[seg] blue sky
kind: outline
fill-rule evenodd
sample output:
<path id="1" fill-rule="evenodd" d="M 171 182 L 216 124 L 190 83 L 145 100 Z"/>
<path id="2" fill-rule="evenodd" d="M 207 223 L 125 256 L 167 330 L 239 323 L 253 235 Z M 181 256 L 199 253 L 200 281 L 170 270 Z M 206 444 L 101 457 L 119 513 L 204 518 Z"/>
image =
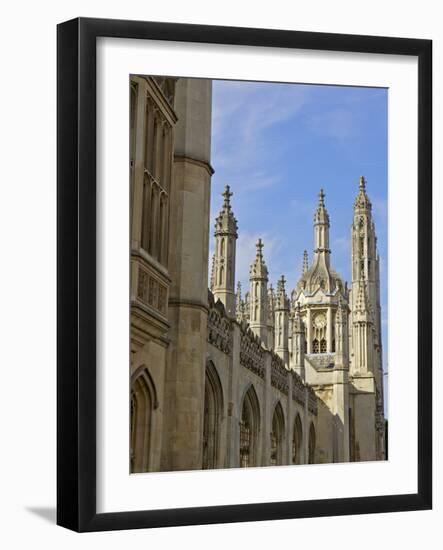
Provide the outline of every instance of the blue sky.
<path id="1" fill-rule="evenodd" d="M 231 200 L 234 213 L 238 221 L 237 262 L 236 280 L 242 282 L 243 294 L 249 287 L 249 267 L 255 256 L 255 242 L 259 236 L 264 240 L 264 255 L 274 289 L 279 276 L 286 275 L 288 293 L 294 288 L 301 272 L 303 249 L 307 249 L 311 260 L 313 245 L 313 216 L 320 187 L 324 188 L 331 225 L 330 232 L 331 260 L 334 267 L 350 283 L 350 242 L 353 202 L 358 191 L 359 176 L 364 175 L 367 181 L 367 192 L 372 202 L 381 263 L 381 287 L 383 338 L 386 371 L 387 332 L 387 90 L 378 88 L 229 81 L 213 81 L 212 165 L 216 171 L 212 179 L 211 214 L 211 258 L 213 249 L 213 224 L 222 204 L 221 193 L 227 183 L 234 194 Z"/>

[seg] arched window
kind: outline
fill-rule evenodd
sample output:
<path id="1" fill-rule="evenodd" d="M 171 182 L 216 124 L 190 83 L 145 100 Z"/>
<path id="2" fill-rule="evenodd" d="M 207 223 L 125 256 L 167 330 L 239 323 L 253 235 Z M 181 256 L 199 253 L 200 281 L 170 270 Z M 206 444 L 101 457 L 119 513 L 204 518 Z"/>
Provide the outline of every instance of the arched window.
<path id="1" fill-rule="evenodd" d="M 156 186 L 152 184 L 151 188 L 150 209 L 149 224 L 150 222 L 148 251 L 152 256 L 156 257 L 157 247 L 156 235 L 157 221 L 157 195 Z"/>
<path id="2" fill-rule="evenodd" d="M 293 434 L 292 449 L 292 460 L 293 464 L 301 464 L 301 460 L 302 438 L 303 437 L 302 430 L 302 426 L 299 413 L 297 415 L 294 422 Z"/>
<path id="3" fill-rule="evenodd" d="M 150 465 L 151 436 L 152 432 L 152 415 L 153 411 L 156 406 L 156 396 L 155 387 L 151 378 L 146 368 L 143 368 L 134 379 L 132 383 L 131 396 L 131 455 L 130 460 L 131 468 L 131 472 L 135 473 L 149 471 Z"/>
<path id="4" fill-rule="evenodd" d="M 251 386 L 245 395 L 243 402 L 241 415 L 240 428 L 240 467 L 258 466 L 257 445 L 259 431 L 260 416 L 258 400 L 253 386 Z"/>
<path id="5" fill-rule="evenodd" d="M 327 352 L 327 348 L 326 339 L 322 339 L 320 343 L 320 353 L 325 353 Z"/>
<path id="6" fill-rule="evenodd" d="M 274 466 L 283 464 L 283 450 L 284 428 L 284 419 L 283 410 L 279 401 L 274 410 L 272 422 L 271 441 L 271 451 L 270 462 L 271 466 Z"/>
<path id="7" fill-rule="evenodd" d="M 221 384 L 215 367 L 212 362 L 208 362 L 206 369 L 204 404 L 203 431 L 202 469 L 213 469 L 220 466 L 220 430 L 223 412 L 223 397 Z"/>
<path id="8" fill-rule="evenodd" d="M 319 343 L 318 339 L 314 339 L 313 342 L 312 349 L 312 353 L 316 354 L 319 353 L 320 350 Z"/>
<path id="9" fill-rule="evenodd" d="M 220 256 L 223 257 L 224 257 L 225 253 L 225 239 L 223 238 L 221 239 L 220 252 Z"/>
<path id="10" fill-rule="evenodd" d="M 173 162 L 172 149 L 172 128 L 162 110 L 148 93 L 146 100 L 146 113 L 144 133 L 145 137 L 145 150 L 144 155 L 137 155 L 144 157 L 143 184 L 143 201 L 141 225 L 142 229 L 141 240 L 141 247 L 157 261 L 167 268 L 168 260 L 169 197 L 170 182 Z M 132 138 L 135 134 L 135 128 L 132 132 Z M 136 120 L 135 125 L 141 121 Z"/>
<path id="11" fill-rule="evenodd" d="M 313 424 L 311 422 L 309 434 L 308 456 L 308 463 L 312 465 L 315 461 L 315 456 L 316 438 L 315 429 Z"/>
<path id="12" fill-rule="evenodd" d="M 163 192 L 160 196 L 159 214 L 159 218 L 157 230 L 157 234 L 156 238 L 158 243 L 158 258 L 161 263 L 165 263 L 164 252 L 165 217 L 165 198 Z"/>

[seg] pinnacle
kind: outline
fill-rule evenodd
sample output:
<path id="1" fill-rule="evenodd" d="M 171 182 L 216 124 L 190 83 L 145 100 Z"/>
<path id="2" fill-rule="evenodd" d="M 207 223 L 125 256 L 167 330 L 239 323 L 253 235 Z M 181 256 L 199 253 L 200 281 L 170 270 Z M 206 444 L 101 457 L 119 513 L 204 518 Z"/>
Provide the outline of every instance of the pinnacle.
<path id="1" fill-rule="evenodd" d="M 224 198 L 224 206 L 230 209 L 230 198 L 233 194 L 230 190 L 230 186 L 226 184 L 224 192 L 223 191 L 222 195 Z"/>
<path id="2" fill-rule="evenodd" d="M 263 256 L 262 251 L 264 246 L 263 242 L 261 238 L 259 238 L 256 244 L 257 252 L 257 257 L 261 259 L 262 259 Z"/>
<path id="3" fill-rule="evenodd" d="M 302 272 L 303 274 L 307 272 L 308 270 L 308 254 L 307 250 L 304 250 L 303 257 L 303 265 Z"/>

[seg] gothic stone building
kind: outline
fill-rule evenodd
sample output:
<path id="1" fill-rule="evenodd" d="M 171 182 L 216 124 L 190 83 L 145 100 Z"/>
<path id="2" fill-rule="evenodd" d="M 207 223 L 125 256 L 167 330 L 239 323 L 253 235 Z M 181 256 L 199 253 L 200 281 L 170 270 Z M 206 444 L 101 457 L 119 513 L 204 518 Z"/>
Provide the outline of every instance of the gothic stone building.
<path id="1" fill-rule="evenodd" d="M 163 471 L 376 460 L 385 459 L 379 269 L 374 223 L 363 177 L 355 200 L 352 227 L 352 282 L 350 289 L 331 265 L 329 243 L 329 219 L 322 190 L 314 219 L 314 249 L 311 264 L 305 251 L 301 278 L 288 296 L 283 275 L 275 293 L 270 284 L 261 239 L 257 244 L 256 257 L 250 268 L 250 288 L 243 298 L 235 280 L 237 222 L 232 211 L 230 189 L 226 187 L 222 209 L 215 223 L 215 247 L 210 285 L 208 290 L 209 211 L 212 169 L 210 159 L 212 84 L 210 80 L 137 76 L 131 77 L 131 401 L 131 472 Z"/>

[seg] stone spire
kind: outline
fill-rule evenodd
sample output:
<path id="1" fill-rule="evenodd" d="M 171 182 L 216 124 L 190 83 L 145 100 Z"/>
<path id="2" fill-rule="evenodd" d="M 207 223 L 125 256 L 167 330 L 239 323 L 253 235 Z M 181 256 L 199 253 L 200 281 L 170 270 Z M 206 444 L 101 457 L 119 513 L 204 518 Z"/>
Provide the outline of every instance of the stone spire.
<path id="1" fill-rule="evenodd" d="M 351 368 L 352 374 L 370 371 L 374 373 L 378 387 L 382 387 L 382 354 L 378 351 L 373 351 L 375 342 L 379 351 L 381 348 L 380 291 L 379 260 L 374 222 L 372 216 L 372 206 L 366 190 L 367 183 L 363 175 L 359 180 L 359 189 L 354 204 L 354 213 L 351 233 L 352 239 L 352 284 L 351 299 L 352 333 L 353 337 L 352 342 Z"/>
<path id="2" fill-rule="evenodd" d="M 303 380 L 305 377 L 305 367 L 304 363 L 305 347 L 305 327 L 301 315 L 300 306 L 298 303 L 292 313 L 292 338 L 291 361 L 290 363 L 291 369 L 295 370 L 301 377 Z"/>
<path id="3" fill-rule="evenodd" d="M 287 366 L 289 363 L 289 302 L 285 288 L 285 277 L 282 275 L 277 284 L 277 294 L 275 306 L 275 351 L 283 360 Z"/>
<path id="4" fill-rule="evenodd" d="M 268 344 L 267 339 L 268 327 L 267 323 L 268 313 L 268 294 L 267 290 L 268 276 L 268 271 L 263 256 L 263 243 L 260 237 L 256 244 L 256 257 L 250 268 L 250 293 L 249 297 L 250 309 L 250 326 L 252 330 L 261 340 L 266 347 Z"/>
<path id="5" fill-rule="evenodd" d="M 268 288 L 268 332 L 267 336 L 268 340 L 268 349 L 275 349 L 275 331 L 274 333 L 275 325 L 275 310 L 276 296 L 272 284 L 270 284 Z"/>
<path id="6" fill-rule="evenodd" d="M 240 280 L 237 284 L 236 303 L 236 318 L 238 322 L 242 322 L 244 319 L 244 303 L 242 299 L 241 287 L 241 283 Z"/>
<path id="7" fill-rule="evenodd" d="M 355 200 L 354 205 L 354 210 L 365 211 L 371 211 L 372 207 L 371 202 L 368 197 L 366 193 L 366 181 L 364 176 L 360 176 L 359 183 L 359 192 Z"/>
<path id="8" fill-rule="evenodd" d="M 319 195 L 319 202 L 314 217 L 314 255 L 322 254 L 326 256 L 327 260 L 327 264 L 329 264 L 329 228 L 330 226 L 328 213 L 326 209 L 324 200 L 325 196 L 323 189 L 321 189 Z"/>
<path id="9" fill-rule="evenodd" d="M 237 222 L 232 211 L 230 201 L 232 194 L 228 185 L 222 195 L 224 199 L 223 205 L 215 223 L 215 250 L 214 259 L 212 289 L 215 299 L 219 299 L 224 305 L 228 316 L 233 319 L 236 315 L 235 280 L 236 242 L 237 236 Z"/>
<path id="10" fill-rule="evenodd" d="M 307 272 L 309 268 L 308 259 L 308 254 L 307 250 L 304 250 L 303 257 L 303 261 L 302 274 L 308 273 Z"/>
<path id="11" fill-rule="evenodd" d="M 297 290 L 304 292 L 305 296 L 314 294 L 317 290 L 321 289 L 323 293 L 331 295 L 335 293 L 337 289 L 341 291 L 344 287 L 343 278 L 332 268 L 330 260 L 329 237 L 329 230 L 330 226 L 329 217 L 325 204 L 325 195 L 322 188 L 319 194 L 319 201 L 314 216 L 314 252 L 311 264 L 308 265 L 307 252 L 304 253 L 303 264 L 303 272 L 297 284 Z"/>

